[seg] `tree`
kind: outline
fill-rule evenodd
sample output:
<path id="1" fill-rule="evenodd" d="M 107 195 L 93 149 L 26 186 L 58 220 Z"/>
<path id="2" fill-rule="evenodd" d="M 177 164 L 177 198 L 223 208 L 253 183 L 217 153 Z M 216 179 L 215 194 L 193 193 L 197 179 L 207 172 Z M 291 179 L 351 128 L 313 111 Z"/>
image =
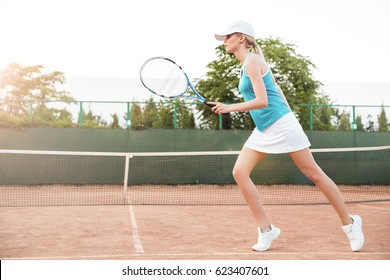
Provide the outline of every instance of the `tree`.
<path id="1" fill-rule="evenodd" d="M 157 128 L 170 129 L 175 128 L 176 124 L 176 128 L 187 129 L 194 129 L 196 125 L 195 124 L 195 118 L 190 108 L 189 108 L 184 104 L 172 101 L 167 103 L 160 103 L 158 114 L 158 117 L 154 123 L 153 128 Z"/>
<path id="2" fill-rule="evenodd" d="M 195 118 L 190 108 L 188 108 L 185 104 L 175 103 L 174 108 L 176 112 L 177 120 L 176 119 L 177 124 L 177 128 L 188 129 L 194 129 L 195 127 Z"/>
<path id="3" fill-rule="evenodd" d="M 375 130 L 375 126 L 374 121 L 371 120 L 372 117 L 370 113 L 367 117 L 367 120 L 366 131 L 370 132 L 374 132 Z"/>
<path id="4" fill-rule="evenodd" d="M 384 108 L 384 105 L 382 105 L 380 115 L 378 117 L 378 131 L 381 132 L 388 132 L 389 130 L 389 125 L 390 125 L 386 115 L 386 112 Z"/>
<path id="5" fill-rule="evenodd" d="M 64 100 L 71 101 L 75 99 L 67 92 L 57 88 L 65 83 L 65 77 L 62 72 L 56 71 L 49 73 L 43 73 L 44 68 L 42 65 L 30 66 L 23 66 L 19 64 L 9 64 L 6 68 L 0 70 L 0 96 L 3 100 L 0 104 L 0 110 L 1 124 L 5 126 L 15 126 L 31 124 L 35 126 L 53 126 L 68 127 L 72 125 L 71 114 L 64 109 L 56 109 L 48 107 L 47 100 Z"/>
<path id="6" fill-rule="evenodd" d="M 280 38 L 274 39 L 270 38 L 257 41 L 262 48 L 265 58 L 271 68 L 276 81 L 283 91 L 292 108 L 297 115 L 304 129 L 309 129 L 309 108 L 305 106 L 298 106 L 302 104 L 317 103 L 317 99 L 321 96 L 319 90 L 321 83 L 313 78 L 312 71 L 315 66 L 310 60 L 297 53 L 293 44 L 283 43 Z M 206 73 L 206 77 L 197 81 L 196 86 L 197 90 L 205 95 L 208 100 L 230 103 L 242 102 L 242 98 L 237 90 L 239 78 L 240 68 L 239 62 L 235 59 L 233 55 L 226 53 L 222 44 L 216 48 L 217 59 L 206 65 L 211 70 Z M 235 113 L 223 119 L 223 129 L 249 129 L 253 127 L 253 123 L 249 120 L 248 113 Z M 217 122 L 218 116 L 212 113 L 209 108 L 198 106 L 198 109 L 202 111 L 201 122 L 202 127 L 209 128 L 217 128 Z"/>
<path id="7" fill-rule="evenodd" d="M 32 119 L 31 121 L 33 126 L 38 127 L 50 127 L 65 128 L 69 128 L 74 126 L 72 119 L 72 114 L 65 109 L 48 108 L 45 106 L 41 106 L 33 110 Z"/>
<path id="8" fill-rule="evenodd" d="M 170 129 L 174 128 L 173 118 L 174 116 L 173 103 L 171 102 L 170 104 L 166 105 L 164 105 L 160 103 L 159 110 L 159 118 L 156 122 L 154 128 Z"/>
<path id="9" fill-rule="evenodd" d="M 350 114 L 343 111 L 340 116 L 338 127 L 338 130 L 341 131 L 350 131 L 351 129 L 350 118 Z"/>
<path id="10" fill-rule="evenodd" d="M 144 117 L 145 125 L 146 128 L 154 128 L 159 118 L 159 114 L 158 109 L 155 102 L 154 102 L 152 97 L 151 96 L 146 105 L 143 113 Z"/>
<path id="11" fill-rule="evenodd" d="M 290 43 L 284 43 L 278 38 L 276 39 L 271 38 L 257 41 L 262 48 L 266 59 L 271 68 L 276 81 L 284 93 L 292 109 L 297 115 L 304 129 L 309 129 L 309 114 L 308 107 L 299 105 L 306 104 L 316 104 L 322 102 L 318 102 L 318 98 L 322 96 L 319 91 L 321 84 L 319 81 L 315 80 L 312 73 L 312 69 L 315 69 L 315 65 L 307 58 L 299 54 L 295 50 L 296 46 Z"/>
<path id="12" fill-rule="evenodd" d="M 361 115 L 357 115 L 356 118 L 356 131 L 364 131 L 364 126 L 362 122 L 362 118 Z"/>
<path id="13" fill-rule="evenodd" d="M 194 129 L 196 126 L 195 122 L 195 118 L 191 108 L 187 107 L 186 104 L 178 103 L 172 100 L 168 102 L 159 101 L 157 104 L 151 97 L 143 109 L 137 104 L 133 104 L 131 112 L 131 120 L 133 129 L 145 129 L 149 128 L 166 129 L 180 128 L 185 129 Z"/>
<path id="14" fill-rule="evenodd" d="M 121 128 L 121 126 L 119 124 L 119 119 L 118 114 L 114 113 L 115 114 L 111 114 L 111 116 L 113 119 L 111 124 L 109 124 L 109 127 L 113 129 Z"/>
<path id="15" fill-rule="evenodd" d="M 85 114 L 83 110 L 82 128 L 106 128 L 107 126 L 107 122 L 99 115 L 94 115 L 90 108 L 88 112 L 88 113 Z"/>
<path id="16" fill-rule="evenodd" d="M 313 126 L 315 130 L 324 131 L 334 130 L 335 129 L 333 123 L 334 118 L 336 118 L 338 111 L 338 110 L 331 106 L 331 102 L 328 96 L 323 95 L 318 98 L 318 106 L 313 106 Z"/>
<path id="17" fill-rule="evenodd" d="M 140 105 L 134 102 L 131 108 L 130 116 L 131 124 L 131 128 L 137 130 L 144 129 L 145 127 L 145 123 L 142 111 Z"/>

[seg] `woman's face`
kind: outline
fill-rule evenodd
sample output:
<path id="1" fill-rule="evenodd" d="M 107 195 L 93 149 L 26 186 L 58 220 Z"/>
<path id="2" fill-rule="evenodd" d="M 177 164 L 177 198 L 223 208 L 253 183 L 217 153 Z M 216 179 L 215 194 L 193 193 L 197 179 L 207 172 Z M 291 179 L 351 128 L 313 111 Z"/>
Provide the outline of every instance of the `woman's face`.
<path id="1" fill-rule="evenodd" d="M 233 53 L 239 48 L 241 44 L 241 39 L 240 41 L 241 34 L 237 33 L 235 33 L 227 35 L 224 41 L 224 43 L 225 49 L 227 53 Z"/>

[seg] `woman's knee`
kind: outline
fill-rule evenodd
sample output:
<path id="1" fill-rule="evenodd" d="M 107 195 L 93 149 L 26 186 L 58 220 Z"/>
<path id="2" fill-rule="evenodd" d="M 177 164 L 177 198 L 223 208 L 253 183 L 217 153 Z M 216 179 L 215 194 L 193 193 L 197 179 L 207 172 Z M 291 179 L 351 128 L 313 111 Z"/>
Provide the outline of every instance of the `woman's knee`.
<path id="1" fill-rule="evenodd" d="M 240 176 L 240 172 L 241 173 L 239 168 L 235 166 L 234 166 L 232 171 L 232 175 L 234 179 L 236 179 Z"/>
<path id="2" fill-rule="evenodd" d="M 232 171 L 233 178 L 237 181 L 238 180 L 249 177 L 249 172 L 244 168 L 238 165 L 235 165 Z"/>
<path id="3" fill-rule="evenodd" d="M 302 171 L 305 176 L 312 182 L 315 184 L 319 183 L 321 180 L 323 173 L 320 169 L 311 169 L 307 170 L 304 170 Z"/>

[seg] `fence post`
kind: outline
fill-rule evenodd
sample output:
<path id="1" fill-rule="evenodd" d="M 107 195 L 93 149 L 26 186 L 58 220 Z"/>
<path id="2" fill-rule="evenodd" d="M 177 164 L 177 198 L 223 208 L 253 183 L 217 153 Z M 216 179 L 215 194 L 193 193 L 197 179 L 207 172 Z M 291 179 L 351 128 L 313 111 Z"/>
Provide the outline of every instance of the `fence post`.
<path id="1" fill-rule="evenodd" d="M 30 125 L 33 126 L 33 101 L 30 101 L 29 104 L 29 117 Z"/>
<path id="2" fill-rule="evenodd" d="M 178 125 L 177 124 L 177 104 L 175 101 L 174 106 L 174 116 L 173 121 L 174 129 L 177 129 Z"/>
<path id="3" fill-rule="evenodd" d="M 130 128 L 131 126 L 130 111 L 130 102 L 127 102 L 127 117 L 126 124 L 126 128 Z"/>
<path id="4" fill-rule="evenodd" d="M 353 105 L 352 108 L 352 114 L 353 118 L 352 123 L 352 130 L 357 130 L 356 116 L 355 111 L 355 107 L 357 106 Z"/>
<path id="5" fill-rule="evenodd" d="M 309 120 L 310 130 L 313 130 L 313 104 L 309 104 L 309 118 L 310 116 Z"/>
<path id="6" fill-rule="evenodd" d="M 84 102 L 80 101 L 79 112 L 79 128 L 82 128 L 83 118 L 83 108 L 82 103 Z"/>

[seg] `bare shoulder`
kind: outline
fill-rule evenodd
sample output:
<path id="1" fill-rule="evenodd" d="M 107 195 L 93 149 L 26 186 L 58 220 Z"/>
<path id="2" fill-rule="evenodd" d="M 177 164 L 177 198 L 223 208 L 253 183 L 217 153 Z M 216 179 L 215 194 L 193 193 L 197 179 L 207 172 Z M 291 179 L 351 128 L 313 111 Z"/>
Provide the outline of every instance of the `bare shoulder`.
<path id="1" fill-rule="evenodd" d="M 260 74 L 263 75 L 268 71 L 268 66 L 266 62 L 263 57 L 257 54 L 253 54 L 248 60 L 247 65 L 247 71 L 249 75 L 252 73 L 259 73 L 260 70 Z"/>

